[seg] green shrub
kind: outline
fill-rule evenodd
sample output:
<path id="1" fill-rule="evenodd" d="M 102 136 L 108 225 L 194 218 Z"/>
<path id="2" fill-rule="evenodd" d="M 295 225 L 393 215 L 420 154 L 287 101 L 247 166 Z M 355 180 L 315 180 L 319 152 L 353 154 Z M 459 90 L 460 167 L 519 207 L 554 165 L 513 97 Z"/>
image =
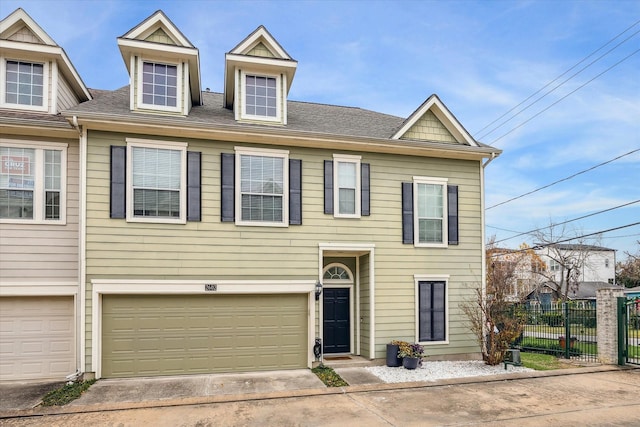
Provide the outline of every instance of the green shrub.
<path id="1" fill-rule="evenodd" d="M 556 327 L 563 326 L 563 317 L 562 313 L 551 312 L 549 313 L 541 313 L 539 316 L 539 321 L 543 324 L 545 324 L 552 327 Z"/>

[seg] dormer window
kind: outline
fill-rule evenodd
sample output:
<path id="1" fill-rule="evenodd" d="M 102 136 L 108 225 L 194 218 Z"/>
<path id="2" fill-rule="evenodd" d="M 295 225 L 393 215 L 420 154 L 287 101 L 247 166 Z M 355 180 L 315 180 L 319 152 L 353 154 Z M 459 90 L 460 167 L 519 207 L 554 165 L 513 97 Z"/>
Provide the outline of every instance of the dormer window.
<path id="1" fill-rule="evenodd" d="M 242 119 L 264 120 L 281 122 L 282 98 L 280 91 L 281 85 L 279 76 L 254 74 L 242 72 L 242 84 L 241 91 L 244 95 L 243 99 L 244 103 L 242 110 Z"/>
<path id="2" fill-rule="evenodd" d="M 4 81 L 2 85 L 3 92 L 2 99 L 4 106 L 11 108 L 27 109 L 40 111 L 47 110 L 47 92 L 46 83 L 48 79 L 48 72 L 46 64 L 42 63 L 8 59 L 3 62 L 2 76 Z"/>
<path id="3" fill-rule="evenodd" d="M 182 64 L 174 64 L 150 61 L 145 59 L 140 59 L 137 88 L 137 92 L 140 108 L 173 112 L 181 112 L 182 96 L 181 83 L 179 77 L 181 74 Z"/>
<path id="4" fill-rule="evenodd" d="M 163 64 L 143 61 L 142 72 L 142 103 L 156 106 L 177 107 L 177 65 Z"/>

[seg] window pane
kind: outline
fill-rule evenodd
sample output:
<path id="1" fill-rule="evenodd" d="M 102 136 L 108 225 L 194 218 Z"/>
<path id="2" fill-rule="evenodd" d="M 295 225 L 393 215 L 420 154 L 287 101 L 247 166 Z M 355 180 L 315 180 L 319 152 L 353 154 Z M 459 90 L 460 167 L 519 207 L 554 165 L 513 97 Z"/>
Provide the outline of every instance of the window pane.
<path id="1" fill-rule="evenodd" d="M 261 76 L 251 76 L 247 75 L 245 78 L 245 110 L 247 114 L 268 117 L 276 117 L 277 109 L 275 108 L 277 100 L 276 95 L 276 79 L 271 77 Z"/>
<path id="2" fill-rule="evenodd" d="M 339 214 L 355 214 L 355 193 L 356 193 L 354 189 L 341 188 L 339 191 Z"/>
<path id="3" fill-rule="evenodd" d="M 142 103 L 163 106 L 175 107 L 177 104 L 176 93 L 177 95 L 177 65 L 157 64 L 147 62 L 143 62 L 143 72 Z"/>
<path id="4" fill-rule="evenodd" d="M 444 201 L 444 186 L 439 184 L 425 184 L 419 183 L 417 187 L 418 197 L 417 201 L 418 231 L 418 239 L 420 243 L 443 243 Z"/>
<path id="5" fill-rule="evenodd" d="M 33 191 L 0 189 L 0 218 L 23 219 L 33 219 Z"/>
<path id="6" fill-rule="evenodd" d="M 43 105 L 43 76 L 44 68 L 43 64 L 36 64 L 27 62 L 15 61 L 6 61 L 6 70 L 5 102 L 15 104 L 41 106 Z"/>
<path id="7" fill-rule="evenodd" d="M 45 219 L 60 219 L 60 192 L 56 191 L 46 191 L 45 194 L 46 203 L 45 204 Z"/>
<path id="8" fill-rule="evenodd" d="M 281 222 L 283 218 L 284 171 L 284 159 L 276 157 L 241 155 L 240 162 L 241 219 L 247 221 Z"/>
<path id="9" fill-rule="evenodd" d="M 134 216 L 153 217 L 180 217 L 181 151 L 177 150 L 149 148 L 145 147 L 132 147 L 132 183 L 134 190 Z"/>

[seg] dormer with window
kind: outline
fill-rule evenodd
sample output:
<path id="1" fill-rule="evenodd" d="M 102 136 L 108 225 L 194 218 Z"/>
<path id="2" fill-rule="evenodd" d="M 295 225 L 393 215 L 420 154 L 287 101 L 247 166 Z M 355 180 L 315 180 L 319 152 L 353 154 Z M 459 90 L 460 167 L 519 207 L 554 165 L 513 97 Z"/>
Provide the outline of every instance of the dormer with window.
<path id="1" fill-rule="evenodd" d="M 118 39 L 118 44 L 130 76 L 130 107 L 131 111 L 165 113 L 165 114 L 188 115 L 192 105 L 201 105 L 201 91 L 199 61 L 199 51 L 193 45 L 161 11 L 157 11 L 143 22 Z"/>
<path id="2" fill-rule="evenodd" d="M 285 125 L 287 121 L 287 97 L 297 66 L 297 61 L 293 60 L 264 27 L 260 26 L 244 40 L 233 49 L 225 55 L 225 94 L 224 98 L 225 108 L 233 109 L 236 121 Z"/>
<path id="3" fill-rule="evenodd" d="M 0 22 L 0 108 L 55 115 L 62 110 L 76 105 L 81 102 L 89 100 L 91 96 L 63 49 L 23 10 L 19 8 Z"/>

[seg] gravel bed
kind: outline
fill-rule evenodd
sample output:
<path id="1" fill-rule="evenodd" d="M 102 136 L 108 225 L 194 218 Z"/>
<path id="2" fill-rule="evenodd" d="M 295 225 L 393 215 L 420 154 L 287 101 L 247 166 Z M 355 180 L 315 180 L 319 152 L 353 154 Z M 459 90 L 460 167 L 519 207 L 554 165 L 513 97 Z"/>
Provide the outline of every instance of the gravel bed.
<path id="1" fill-rule="evenodd" d="M 386 383 L 392 383 L 422 381 L 434 381 L 442 379 L 472 377 L 494 375 L 502 375 L 517 372 L 523 372 L 534 371 L 528 368 L 509 365 L 507 370 L 504 369 L 504 364 L 493 366 L 486 365 L 483 361 L 434 361 L 430 362 L 423 362 L 422 367 L 412 370 L 399 367 L 375 366 L 365 368 Z"/>

